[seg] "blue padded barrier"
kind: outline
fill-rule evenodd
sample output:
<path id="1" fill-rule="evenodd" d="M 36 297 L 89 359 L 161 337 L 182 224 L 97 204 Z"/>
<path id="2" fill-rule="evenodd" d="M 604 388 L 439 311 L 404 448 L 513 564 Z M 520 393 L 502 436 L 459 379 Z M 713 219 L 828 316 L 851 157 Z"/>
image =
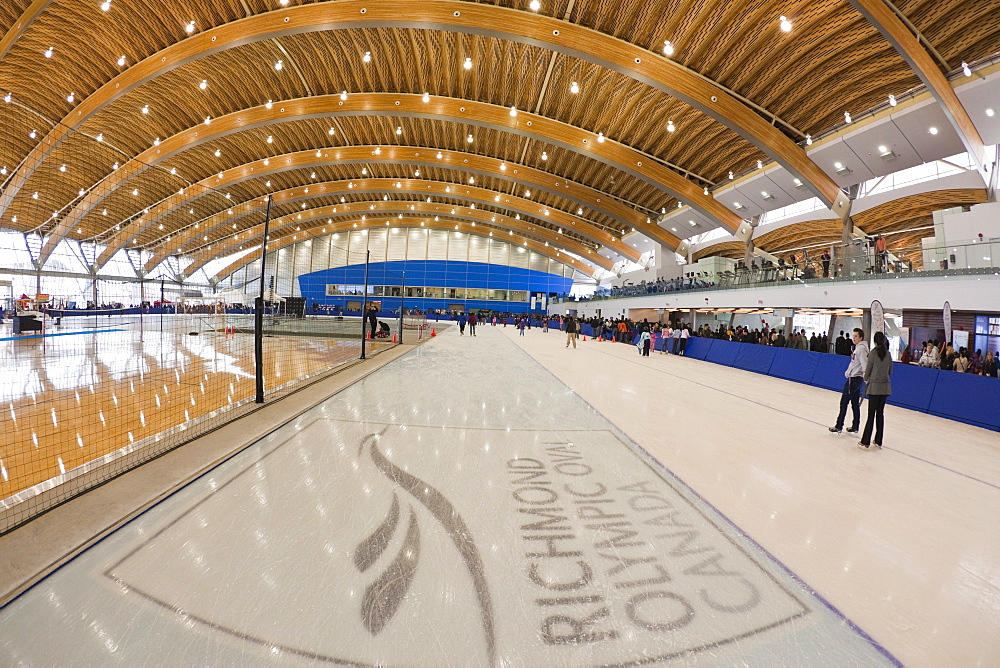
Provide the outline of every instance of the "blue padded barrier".
<path id="1" fill-rule="evenodd" d="M 579 327 L 581 336 L 588 336 L 593 337 L 593 327 L 589 324 L 584 324 Z"/>
<path id="2" fill-rule="evenodd" d="M 769 372 L 775 356 L 776 348 L 770 346 L 747 344 L 742 344 L 739 348 L 734 364 L 736 368 L 767 375 Z"/>
<path id="3" fill-rule="evenodd" d="M 706 358 L 707 361 L 726 366 L 733 366 L 740 347 L 745 344 L 723 340 L 715 340 Z"/>
<path id="4" fill-rule="evenodd" d="M 851 361 L 851 357 L 831 354 L 808 352 L 806 354 L 818 358 L 814 375 L 808 384 L 835 391 L 842 391 L 846 379 L 844 375 Z"/>
<path id="5" fill-rule="evenodd" d="M 918 367 L 918 366 L 895 363 L 893 367 L 893 372 L 890 379 L 892 392 L 888 400 L 889 404 L 903 407 L 922 412 L 928 412 L 938 378 L 942 372 L 936 369 Z"/>
<path id="6" fill-rule="evenodd" d="M 936 382 L 929 410 L 930 414 L 994 430 L 1000 430 L 1000 383 L 997 379 L 963 373 L 940 371 Z"/>
<path id="7" fill-rule="evenodd" d="M 665 346 L 667 339 L 661 335 L 654 337 L 654 345 L 653 349 L 660 352 L 665 352 L 666 348 Z M 689 345 L 688 350 L 690 350 L 690 342 L 694 340 L 689 338 Z"/>
<path id="8" fill-rule="evenodd" d="M 705 360 L 708 353 L 715 339 L 700 337 L 690 337 L 686 346 L 685 357 L 701 360 Z M 667 339 L 663 339 L 664 345 L 669 346 L 671 340 Z"/>
<path id="9" fill-rule="evenodd" d="M 809 384 L 815 374 L 816 367 L 819 361 L 818 355 L 801 350 L 785 348 L 774 348 L 775 354 L 769 374 L 773 376 L 784 379 L 802 383 Z"/>

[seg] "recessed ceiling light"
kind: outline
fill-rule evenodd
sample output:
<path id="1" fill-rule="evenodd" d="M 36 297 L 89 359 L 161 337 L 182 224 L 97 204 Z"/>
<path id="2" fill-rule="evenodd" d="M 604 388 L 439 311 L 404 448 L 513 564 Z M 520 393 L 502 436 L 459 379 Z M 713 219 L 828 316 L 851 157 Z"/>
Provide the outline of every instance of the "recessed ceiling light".
<path id="1" fill-rule="evenodd" d="M 790 32 L 792 29 L 792 23 L 784 16 L 780 16 L 780 29 L 784 32 Z"/>
<path id="2" fill-rule="evenodd" d="M 668 40 L 664 41 L 663 51 L 664 55 L 669 57 L 673 55 L 675 50 L 673 44 Z"/>
<path id="3" fill-rule="evenodd" d="M 466 57 L 462 67 L 466 70 L 471 70 L 473 66 L 472 60 L 471 57 Z"/>
<path id="4" fill-rule="evenodd" d="M 987 108 L 985 111 L 987 117 L 993 117 L 995 114 L 995 110 L 991 108 Z"/>
<path id="5" fill-rule="evenodd" d="M 577 94 L 580 92 L 580 88 L 577 82 L 573 81 L 570 88 L 570 92 L 573 94 Z"/>
<path id="6" fill-rule="evenodd" d="M 928 131 L 931 135 L 935 135 L 939 133 L 937 128 L 932 126 L 928 130 Z"/>

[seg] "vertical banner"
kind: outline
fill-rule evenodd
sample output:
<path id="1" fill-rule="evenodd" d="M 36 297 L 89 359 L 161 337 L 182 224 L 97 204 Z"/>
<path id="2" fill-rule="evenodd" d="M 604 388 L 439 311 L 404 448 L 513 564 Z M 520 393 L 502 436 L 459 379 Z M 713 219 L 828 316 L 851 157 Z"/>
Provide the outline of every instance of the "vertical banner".
<path id="1" fill-rule="evenodd" d="M 944 329 L 946 338 L 952 337 L 952 310 L 950 304 L 950 302 L 946 301 L 943 308 L 943 329 Z"/>
<path id="2" fill-rule="evenodd" d="M 536 306 L 536 296 L 532 294 L 530 304 L 530 310 L 535 310 Z"/>
<path id="3" fill-rule="evenodd" d="M 542 310 L 546 310 L 547 306 L 547 294 L 542 292 L 541 296 L 541 300 L 540 307 Z"/>
<path id="4" fill-rule="evenodd" d="M 871 311 L 872 333 L 879 332 L 885 334 L 885 319 L 883 306 L 877 299 L 871 303 Z"/>

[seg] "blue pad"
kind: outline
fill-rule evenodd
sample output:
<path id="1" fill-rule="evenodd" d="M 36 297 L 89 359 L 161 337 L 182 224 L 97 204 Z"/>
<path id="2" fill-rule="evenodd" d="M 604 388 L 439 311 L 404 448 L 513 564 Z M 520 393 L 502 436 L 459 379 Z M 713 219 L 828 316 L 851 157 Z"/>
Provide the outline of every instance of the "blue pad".
<path id="1" fill-rule="evenodd" d="M 839 355 L 800 351 L 800 352 L 817 358 L 815 374 L 808 384 L 840 392 L 843 388 L 845 381 L 844 374 L 850 363 L 850 357 Z"/>
<path id="2" fill-rule="evenodd" d="M 893 372 L 890 379 L 892 392 L 888 400 L 889 404 L 903 407 L 927 413 L 930 407 L 938 377 L 942 373 L 940 370 L 896 363 L 893 367 Z"/>
<path id="3" fill-rule="evenodd" d="M 775 352 L 769 375 L 793 381 L 808 384 L 813 380 L 818 362 L 818 354 L 811 353 L 795 349 L 783 348 L 772 348 Z M 839 385 L 843 386 L 843 377 Z M 849 359 L 845 357 L 841 359 Z"/>
<path id="4" fill-rule="evenodd" d="M 706 358 L 707 361 L 726 366 L 733 366 L 740 348 L 744 345 L 750 345 L 718 339 L 714 341 L 712 346 Z"/>
<path id="5" fill-rule="evenodd" d="M 1000 430 L 1000 413 L 997 409 L 1000 404 L 1000 382 L 993 378 L 940 370 L 929 410 L 930 414 L 952 419 L 970 424 L 995 430 Z"/>
<path id="6" fill-rule="evenodd" d="M 756 344 L 741 344 L 733 366 L 737 368 L 762 374 L 768 374 L 774 359 L 776 351 L 774 347 Z"/>

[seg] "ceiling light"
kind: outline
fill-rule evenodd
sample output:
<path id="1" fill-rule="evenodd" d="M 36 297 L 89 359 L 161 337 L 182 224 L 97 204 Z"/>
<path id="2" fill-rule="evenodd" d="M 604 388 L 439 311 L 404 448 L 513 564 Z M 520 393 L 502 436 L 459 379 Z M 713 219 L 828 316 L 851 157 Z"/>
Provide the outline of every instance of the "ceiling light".
<path id="1" fill-rule="evenodd" d="M 3 99 L 5 103 L 10 103 L 12 100 L 12 93 L 8 92 L 4 97 Z"/>
<path id="2" fill-rule="evenodd" d="M 29 134 L 29 138 L 33 139 L 36 138 L 37 134 L 37 132 L 34 128 Z"/>
<path id="3" fill-rule="evenodd" d="M 105 12 L 109 11 L 111 7 L 111 1 L 109 0 L 104 0 L 100 5 L 100 9 Z"/>
<path id="4" fill-rule="evenodd" d="M 279 59 L 275 64 L 273 68 L 277 71 L 281 71 L 283 68 L 283 61 Z"/>
<path id="5" fill-rule="evenodd" d="M 505 162 L 502 162 L 500 166 L 500 170 L 502 171 L 506 171 L 507 167 Z"/>
<path id="6" fill-rule="evenodd" d="M 509 114 L 511 117 L 515 117 L 518 115 L 518 111 L 515 105 L 510 108 Z"/>
<path id="7" fill-rule="evenodd" d="M 321 149 L 318 149 L 315 154 L 315 157 L 320 158 L 322 157 L 322 154 Z"/>
<path id="8" fill-rule="evenodd" d="M 419 177 L 420 175 L 420 170 L 418 169 L 416 169 L 414 173 L 414 177 Z"/>
<path id="9" fill-rule="evenodd" d="M 849 124 L 853 121 L 852 120 L 850 113 L 845 111 L 844 114 L 845 123 Z"/>
<path id="10" fill-rule="evenodd" d="M 932 135 L 936 135 L 938 134 L 938 130 L 937 128 L 932 126 L 928 130 L 928 132 Z"/>
<path id="11" fill-rule="evenodd" d="M 672 56 L 674 53 L 674 47 L 669 40 L 664 40 L 663 52 L 665 56 Z"/>
<path id="12" fill-rule="evenodd" d="M 191 20 L 188 24 L 185 25 L 185 30 L 188 34 L 192 34 L 195 30 L 196 25 L 195 21 Z"/>
<path id="13" fill-rule="evenodd" d="M 126 62 L 126 57 L 127 56 L 123 55 L 116 61 L 119 67 L 125 66 Z"/>
<path id="14" fill-rule="evenodd" d="M 547 161 L 548 159 L 548 157 L 547 152 L 543 151 L 541 158 L 543 161 Z"/>
<path id="15" fill-rule="evenodd" d="M 75 98 L 75 93 L 71 92 L 66 98 L 67 102 L 72 103 L 74 102 Z"/>
<path id="16" fill-rule="evenodd" d="M 367 167 L 363 167 L 362 171 L 362 175 L 367 175 L 368 173 Z"/>
<path id="17" fill-rule="evenodd" d="M 541 5 L 540 4 L 539 0 L 532 0 L 529 4 L 529 8 L 533 11 L 539 11 Z"/>
<path id="18" fill-rule="evenodd" d="M 671 133 L 675 132 L 676 131 L 676 127 L 673 121 L 669 119 L 667 126 L 667 131 Z"/>
<path id="19" fill-rule="evenodd" d="M 525 192 L 525 196 L 526 198 L 530 198 L 531 197 L 531 193 L 530 190 L 526 190 Z"/>
<path id="20" fill-rule="evenodd" d="M 402 134 L 402 130 L 401 126 L 397 126 L 397 128 L 395 132 L 397 136 L 401 135 Z"/>
<path id="21" fill-rule="evenodd" d="M 728 177 L 731 181 L 732 180 L 734 179 L 734 175 L 733 171 L 729 171 L 728 173 Z"/>
<path id="22" fill-rule="evenodd" d="M 328 131 L 328 135 L 332 136 L 335 135 L 335 128 L 331 127 L 330 127 Z"/>
<path id="23" fill-rule="evenodd" d="M 425 92 L 422 97 L 422 101 L 427 104 L 430 100 L 430 97 L 428 93 Z"/>
<path id="24" fill-rule="evenodd" d="M 987 117 L 992 117 L 996 114 L 995 113 L 994 109 L 988 107 L 985 111 Z"/>
<path id="25" fill-rule="evenodd" d="M 812 145 L 813 141 L 811 136 L 812 135 L 808 134 L 806 136 L 806 145 Z"/>
<path id="26" fill-rule="evenodd" d="M 473 65 L 472 60 L 470 57 L 466 57 L 463 66 L 465 70 L 471 70 Z"/>
<path id="27" fill-rule="evenodd" d="M 888 97 L 888 102 L 891 107 L 893 107 L 897 106 L 897 101 L 894 95 L 890 94 Z"/>
<path id="28" fill-rule="evenodd" d="M 466 139 L 467 143 L 472 143 L 474 140 L 473 135 L 471 134 L 469 134 Z"/>
<path id="29" fill-rule="evenodd" d="M 580 90 L 578 83 L 575 81 L 571 83 L 570 92 L 573 94 L 578 94 Z"/>
<path id="30" fill-rule="evenodd" d="M 469 185 L 470 184 L 474 184 L 475 182 L 475 181 L 474 177 L 470 176 L 468 180 Z"/>
<path id="31" fill-rule="evenodd" d="M 371 57 L 371 53 L 366 51 L 362 59 L 364 63 L 370 63 L 372 58 Z"/>
<path id="32" fill-rule="evenodd" d="M 269 99 L 264 105 L 266 109 L 270 110 L 273 106 L 273 100 Z"/>
<path id="33" fill-rule="evenodd" d="M 792 23 L 784 16 L 780 16 L 780 29 L 784 32 L 790 32 L 792 29 Z"/>
<path id="34" fill-rule="evenodd" d="M 879 153 L 884 153 L 888 150 L 886 146 L 882 145 L 881 144 L 878 148 Z"/>
<path id="35" fill-rule="evenodd" d="M 969 66 L 966 62 L 963 62 L 961 66 L 963 74 L 967 77 L 971 77 L 972 76 L 972 72 Z"/>
<path id="36" fill-rule="evenodd" d="M 761 191 L 761 195 L 764 200 L 767 201 L 774 199 L 774 196 L 766 191 Z"/>
<path id="37" fill-rule="evenodd" d="M 707 186 L 703 188 L 703 195 L 709 195 L 709 189 Z"/>
<path id="38" fill-rule="evenodd" d="M 265 158 L 263 161 L 263 163 L 265 166 L 269 166 L 270 162 L 269 163 L 269 158 Z"/>
<path id="39" fill-rule="evenodd" d="M 154 139 L 153 144 L 155 146 L 159 146 L 161 142 L 161 141 L 159 137 L 158 137 Z"/>
<path id="40" fill-rule="evenodd" d="M 221 150 L 217 149 L 216 149 L 214 153 L 214 156 L 218 158 L 219 157 L 221 157 Z"/>
<path id="41" fill-rule="evenodd" d="M 47 58 L 52 58 L 54 52 L 54 48 L 50 46 L 48 49 L 43 52 L 43 55 Z"/>
<path id="42" fill-rule="evenodd" d="M 797 188 L 803 186 L 803 185 L 802 181 L 798 178 L 793 178 L 793 183 Z"/>
<path id="43" fill-rule="evenodd" d="M 208 84 L 207 80 L 202 80 L 199 85 L 199 89 L 203 90 L 207 89 Z"/>
<path id="44" fill-rule="evenodd" d="M 762 169 L 763 165 L 761 160 L 757 160 L 756 162 L 757 166 L 757 169 Z"/>
<path id="45" fill-rule="evenodd" d="M 844 164 L 838 162 L 834 164 L 836 173 L 841 175 L 845 175 L 850 174 L 852 170 Z"/>
<path id="46" fill-rule="evenodd" d="M 348 99 L 348 95 L 346 90 L 345 90 L 341 92 L 340 98 L 342 101 L 346 101 Z"/>

